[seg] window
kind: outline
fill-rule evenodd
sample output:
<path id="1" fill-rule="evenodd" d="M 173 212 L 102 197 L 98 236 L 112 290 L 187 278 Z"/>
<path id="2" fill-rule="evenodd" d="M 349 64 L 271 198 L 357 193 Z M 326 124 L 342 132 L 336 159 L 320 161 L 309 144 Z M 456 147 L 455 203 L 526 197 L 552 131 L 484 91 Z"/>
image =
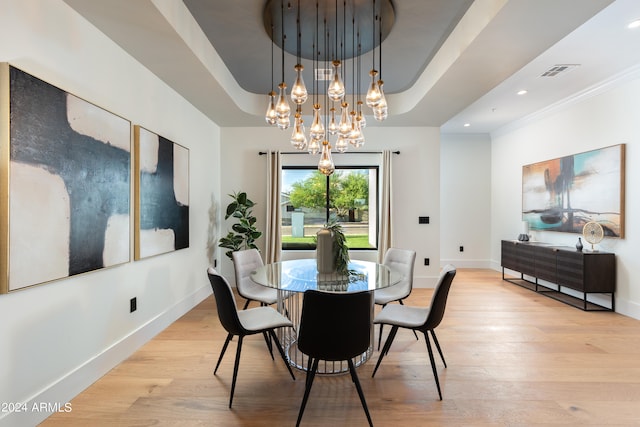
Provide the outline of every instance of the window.
<path id="1" fill-rule="evenodd" d="M 286 166 L 282 168 L 282 189 L 281 198 L 282 220 L 282 250 L 303 249 L 316 249 L 315 235 L 329 219 L 336 218 L 342 225 L 350 249 L 377 249 L 378 212 L 377 207 L 378 167 L 339 167 L 331 176 L 327 177 L 320 173 L 317 168 Z"/>

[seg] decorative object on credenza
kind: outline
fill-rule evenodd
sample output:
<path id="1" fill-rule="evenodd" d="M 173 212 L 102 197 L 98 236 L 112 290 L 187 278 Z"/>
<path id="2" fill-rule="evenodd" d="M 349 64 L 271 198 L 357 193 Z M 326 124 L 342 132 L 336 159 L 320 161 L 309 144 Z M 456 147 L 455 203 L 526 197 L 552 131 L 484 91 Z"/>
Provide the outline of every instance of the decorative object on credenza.
<path id="1" fill-rule="evenodd" d="M 134 186 L 136 195 L 135 202 L 135 217 L 134 221 L 135 231 L 134 258 L 136 260 L 189 247 L 189 150 L 136 124 L 134 128 L 135 160 Z"/>
<path id="2" fill-rule="evenodd" d="M 0 144 L 3 148 L 1 171 L 0 258 L 0 294 L 51 281 L 124 263 L 130 262 L 130 222 L 131 122 L 73 95 L 6 63 L 0 63 Z"/>
<path id="3" fill-rule="evenodd" d="M 580 237 L 578 237 L 578 242 L 576 244 L 576 250 L 578 251 L 582 251 L 583 249 L 583 245 Z"/>
<path id="4" fill-rule="evenodd" d="M 253 215 L 252 209 L 256 204 L 248 198 L 246 192 L 238 192 L 228 195 L 234 200 L 226 207 L 225 220 L 231 217 L 235 218 L 238 222 L 232 225 L 232 230 L 224 237 L 220 238 L 218 247 L 229 249 L 224 254 L 230 259 L 232 259 L 232 253 L 236 251 L 247 249 L 259 249 L 254 242 L 263 234 L 256 227 L 257 218 Z"/>
<path id="5" fill-rule="evenodd" d="M 528 221 L 524 221 L 522 222 L 523 232 L 519 234 L 518 239 L 520 241 L 521 241 L 525 242 L 530 240 L 529 233 L 529 225 Z"/>
<path id="6" fill-rule="evenodd" d="M 603 226 L 604 234 L 609 237 L 624 237 L 625 145 L 621 144 L 523 166 L 522 187 L 522 206 L 523 218 L 528 221 L 532 230 L 558 231 L 580 234 L 585 223 L 596 220 Z"/>
<path id="7" fill-rule="evenodd" d="M 604 239 L 604 231 L 602 226 L 598 222 L 592 221 L 585 224 L 583 228 L 583 236 L 587 242 L 591 244 L 591 252 L 596 252 L 597 251 L 594 246 Z"/>

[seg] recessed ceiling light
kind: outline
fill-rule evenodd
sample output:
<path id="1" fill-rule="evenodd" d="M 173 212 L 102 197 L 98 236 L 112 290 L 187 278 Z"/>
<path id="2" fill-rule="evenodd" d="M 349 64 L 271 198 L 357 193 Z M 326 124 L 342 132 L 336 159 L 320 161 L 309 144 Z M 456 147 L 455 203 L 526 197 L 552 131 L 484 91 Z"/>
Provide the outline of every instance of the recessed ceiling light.
<path id="1" fill-rule="evenodd" d="M 628 23 L 628 28 L 632 29 L 640 27 L 640 19 L 634 21 L 629 24 Z"/>
<path id="2" fill-rule="evenodd" d="M 516 93 L 519 95 L 523 95 L 528 93 L 528 91 L 526 90 L 521 90 Z"/>
<path id="3" fill-rule="evenodd" d="M 466 123 L 462 126 L 466 127 L 470 127 L 470 123 Z"/>

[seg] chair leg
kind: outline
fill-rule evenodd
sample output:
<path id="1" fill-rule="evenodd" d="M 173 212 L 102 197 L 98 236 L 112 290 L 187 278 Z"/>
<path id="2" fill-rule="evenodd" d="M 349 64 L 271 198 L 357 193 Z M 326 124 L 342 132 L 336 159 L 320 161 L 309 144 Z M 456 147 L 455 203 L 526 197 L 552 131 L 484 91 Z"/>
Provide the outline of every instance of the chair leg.
<path id="1" fill-rule="evenodd" d="M 378 349 L 379 351 L 380 349 L 381 341 L 382 339 L 383 325 L 381 322 L 379 329 Z M 383 308 L 387 305 L 385 304 L 383 304 L 382 307 Z"/>
<path id="2" fill-rule="evenodd" d="M 234 366 L 234 370 L 233 374 L 232 385 L 230 395 L 229 408 L 231 408 L 234 394 L 237 376 L 240 358 L 243 339 L 243 336 L 239 336 L 235 361 Z"/>
<path id="3" fill-rule="evenodd" d="M 273 355 L 272 346 L 271 337 L 266 330 L 264 331 L 263 332 L 263 336 L 265 340 L 267 346 L 269 350 L 272 360 L 275 360 Z"/>
<path id="4" fill-rule="evenodd" d="M 436 332 L 432 329 L 430 332 L 431 334 L 437 349 L 443 362 L 445 369 L 447 366 L 447 365 L 443 355 L 443 353 L 440 346 L 436 336 L 435 333 Z"/>
<path id="5" fill-rule="evenodd" d="M 414 329 L 413 332 L 413 333 L 417 341 L 418 340 L 419 340 L 417 333 Z M 401 305 L 404 305 L 403 300 L 399 300 L 399 304 Z"/>
<path id="6" fill-rule="evenodd" d="M 442 395 L 440 387 L 439 380 L 435 364 L 435 362 L 432 349 L 430 342 L 430 340 L 427 332 L 425 330 L 424 334 L 427 347 L 429 355 L 431 365 L 437 388 L 439 395 L 440 400 L 442 400 Z"/>
<path id="7" fill-rule="evenodd" d="M 398 326 L 393 326 L 391 331 L 389 334 L 382 350 L 380 353 L 378 360 L 372 374 L 372 378 L 374 377 L 379 367 L 382 360 L 387 353 L 394 339 L 398 329 Z"/>
<path id="8" fill-rule="evenodd" d="M 308 366 L 312 369 L 308 369 L 305 390 L 303 398 L 297 420 L 296 427 L 299 426 L 303 415 L 313 382 L 318 366 L 319 359 L 314 359 L 312 365 L 312 361 L 310 357 Z"/>
<path id="9" fill-rule="evenodd" d="M 221 362 L 227 348 L 227 347 L 233 336 L 232 334 L 228 334 L 222 349 L 214 371 L 214 375 L 215 375 Z"/>
<path id="10" fill-rule="evenodd" d="M 307 387 L 308 383 L 311 378 L 311 377 L 308 373 L 312 372 L 314 358 L 308 357 L 307 367 L 306 371 L 307 373 L 305 381 L 305 387 Z"/>
<path id="11" fill-rule="evenodd" d="M 352 359 L 348 359 L 349 368 L 353 382 L 354 382 L 368 421 L 370 427 L 373 427 L 373 425 L 367 405 L 357 374 Z"/>
<path id="12" fill-rule="evenodd" d="M 251 300 L 247 299 L 243 308 L 243 310 L 246 310 L 249 305 Z"/>
<path id="13" fill-rule="evenodd" d="M 295 380 L 295 377 L 292 370 L 289 362 L 287 359 L 281 344 L 278 339 L 274 331 L 273 330 L 269 330 L 270 335 L 273 340 L 274 341 L 279 352 L 293 380 Z"/>

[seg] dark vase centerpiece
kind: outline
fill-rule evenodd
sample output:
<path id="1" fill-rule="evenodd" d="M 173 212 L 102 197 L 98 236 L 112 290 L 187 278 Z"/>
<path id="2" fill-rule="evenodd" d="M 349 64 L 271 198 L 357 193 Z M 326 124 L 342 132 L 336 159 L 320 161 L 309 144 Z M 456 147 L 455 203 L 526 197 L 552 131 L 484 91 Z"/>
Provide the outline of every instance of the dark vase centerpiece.
<path id="1" fill-rule="evenodd" d="M 349 275 L 348 264 L 350 260 L 345 236 L 341 225 L 335 221 L 331 221 L 324 226 L 316 235 L 316 254 L 319 288 L 325 288 L 337 291 L 339 287 L 348 285 Z"/>

